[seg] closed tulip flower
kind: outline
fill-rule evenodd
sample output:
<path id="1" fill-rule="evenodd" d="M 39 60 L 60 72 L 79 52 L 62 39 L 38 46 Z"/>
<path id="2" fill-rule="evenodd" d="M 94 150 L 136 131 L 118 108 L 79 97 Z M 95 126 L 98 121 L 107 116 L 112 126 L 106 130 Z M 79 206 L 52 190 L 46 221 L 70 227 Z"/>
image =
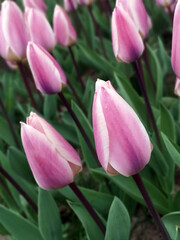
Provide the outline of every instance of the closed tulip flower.
<path id="1" fill-rule="evenodd" d="M 172 66 L 175 73 L 178 78 L 180 79 L 180 54 L 179 56 L 180 48 L 180 27 L 179 29 L 180 23 L 180 1 L 178 1 L 175 9 L 173 25 L 172 43 L 171 60 Z"/>
<path id="2" fill-rule="evenodd" d="M 56 39 L 59 44 L 63 46 L 70 46 L 76 42 L 77 36 L 76 32 L 73 26 L 69 17 L 65 11 L 64 9 L 57 5 L 56 6 L 54 12 L 53 21 L 53 25 L 55 36 Z"/>
<path id="3" fill-rule="evenodd" d="M 143 53 L 144 47 L 142 39 L 139 33 L 139 30 L 128 13 L 124 8 L 122 4 L 118 4 L 115 8 L 112 15 L 111 29 L 112 33 L 112 41 L 114 54 L 118 62 L 119 61 L 128 62 L 132 62 L 138 59 L 141 55 Z"/>
<path id="4" fill-rule="evenodd" d="M 27 53 L 27 57 L 29 64 L 31 70 L 35 81 L 35 84 L 38 90 L 43 93 L 48 94 L 52 94 L 60 92 L 62 88 L 66 83 L 66 77 L 63 71 L 59 65 L 56 61 L 45 49 L 38 45 L 32 42 L 28 42 Z"/>
<path id="5" fill-rule="evenodd" d="M 26 7 L 39 9 L 40 10 L 45 13 L 47 9 L 47 7 L 44 1 L 45 0 L 23 0 L 24 7 L 26 8 Z"/>
<path id="6" fill-rule="evenodd" d="M 11 1 L 5 1 L 2 3 L 1 20 L 2 33 L 5 40 L 6 48 L 4 57 L 9 61 L 18 61 L 23 59 L 26 55 L 26 49 L 29 38 L 26 28 L 22 11 L 20 9 L 17 4 Z"/>
<path id="7" fill-rule="evenodd" d="M 168 7 L 176 1 L 174 0 L 156 0 L 157 5 L 163 6 L 164 7 Z"/>
<path id="8" fill-rule="evenodd" d="M 31 113 L 27 119 L 27 123 L 21 123 L 21 136 L 22 142 L 27 158 L 29 164 L 35 179 L 37 183 L 41 188 L 46 189 L 52 189 L 61 188 L 73 182 L 76 175 L 81 171 L 82 167 L 81 161 L 76 151 L 49 123 L 35 113 Z"/>
<path id="9" fill-rule="evenodd" d="M 96 149 L 99 161 L 106 172 L 111 175 L 121 174 L 125 176 L 129 176 L 133 175 L 137 173 L 142 169 L 143 169 L 150 159 L 152 147 L 149 137 L 143 125 L 138 117 L 134 111 L 120 95 L 114 89 L 109 81 L 106 82 L 99 79 L 96 83 L 96 87 L 93 104 L 93 126 Z"/>
<path id="10" fill-rule="evenodd" d="M 174 90 L 174 94 L 176 94 L 179 98 L 180 96 L 180 79 L 178 78 L 176 78 L 175 86 Z"/>
<path id="11" fill-rule="evenodd" d="M 31 40 L 36 43 L 40 45 L 48 51 L 52 51 L 55 45 L 55 39 L 53 31 L 46 17 L 40 10 L 31 8 L 26 8 L 25 15 L 26 22 L 29 32 Z"/>
<path id="12" fill-rule="evenodd" d="M 116 4 L 118 7 L 118 4 L 122 4 L 122 5 L 124 8 L 129 14 L 133 21 L 136 25 L 139 30 L 139 32 L 141 36 L 143 39 L 147 37 L 148 34 L 150 29 L 152 26 L 151 20 L 145 8 L 142 0 L 127 0 L 129 1 L 123 0 L 117 0 Z"/>
<path id="13" fill-rule="evenodd" d="M 66 11 L 72 11 L 77 9 L 77 1 L 75 0 L 63 0 L 64 4 L 64 7 Z"/>

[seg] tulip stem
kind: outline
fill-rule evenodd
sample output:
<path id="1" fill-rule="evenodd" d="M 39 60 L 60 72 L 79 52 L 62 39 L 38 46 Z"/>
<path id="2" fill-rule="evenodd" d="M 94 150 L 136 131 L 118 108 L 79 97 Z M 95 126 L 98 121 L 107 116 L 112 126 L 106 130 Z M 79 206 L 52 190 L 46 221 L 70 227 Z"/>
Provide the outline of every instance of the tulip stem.
<path id="1" fill-rule="evenodd" d="M 32 208 L 37 214 L 38 211 L 36 204 L 33 201 L 26 193 L 21 187 L 8 173 L 7 171 L 0 166 L 0 173 L 13 185 L 16 189 L 26 200 Z"/>
<path id="2" fill-rule="evenodd" d="M 102 0 L 98 0 L 99 6 L 101 11 L 105 11 L 104 12 L 107 18 L 108 22 L 110 21 L 109 12 L 108 14 L 107 9 L 103 1 Z"/>
<path id="3" fill-rule="evenodd" d="M 158 129 L 156 123 L 154 115 L 149 101 L 148 95 L 146 89 L 145 81 L 143 72 L 142 65 L 140 59 L 136 60 L 138 61 L 132 63 L 136 74 L 138 79 L 141 90 L 144 98 L 147 114 L 148 114 L 151 121 L 151 123 L 155 133 L 157 143 L 160 149 L 161 149 L 161 142 Z"/>
<path id="4" fill-rule="evenodd" d="M 69 52 L 71 56 L 74 66 L 75 67 L 78 78 L 83 90 L 85 90 L 85 86 L 82 80 L 81 74 L 77 63 L 75 57 L 71 46 L 68 47 L 69 51 Z"/>
<path id="5" fill-rule="evenodd" d="M 111 14 L 112 14 L 112 10 L 113 11 L 109 0 L 106 0 L 106 2 L 108 9 L 110 13 Z"/>
<path id="6" fill-rule="evenodd" d="M 174 19 L 173 13 L 170 6 L 168 7 L 167 8 L 168 12 L 172 25 L 173 23 L 173 17 Z"/>
<path id="7" fill-rule="evenodd" d="M 90 203 L 88 201 L 84 196 L 75 183 L 72 183 L 68 185 L 70 186 L 70 187 L 82 203 L 85 207 L 91 216 L 94 220 L 104 236 L 105 236 L 106 228 L 104 224 L 98 215 L 92 207 Z"/>
<path id="8" fill-rule="evenodd" d="M 27 91 L 32 105 L 34 108 L 35 109 L 38 111 L 37 106 L 32 93 L 31 90 L 28 80 L 26 76 L 26 72 L 25 74 L 24 69 L 22 62 L 18 62 L 18 65 L 22 78 Z"/>
<path id="9" fill-rule="evenodd" d="M 164 240 L 171 240 L 171 239 L 158 213 L 155 208 L 145 187 L 140 175 L 138 174 L 136 174 L 132 176 L 142 195 L 149 209 L 150 213 L 154 219 L 154 220 L 158 227 L 162 235 Z"/>
<path id="10" fill-rule="evenodd" d="M 82 135 L 88 146 L 96 161 L 99 167 L 99 161 L 98 161 L 96 152 L 90 140 L 82 126 L 75 114 L 70 105 L 66 99 L 62 92 L 61 92 L 57 94 L 59 95 L 59 96 L 62 101 L 66 107 L 70 114 L 72 118 L 76 124 Z"/>
<path id="11" fill-rule="evenodd" d="M 108 59 L 105 48 L 103 41 L 102 35 L 97 23 L 93 13 L 91 5 L 89 5 L 88 8 L 90 14 L 96 30 L 96 32 L 99 38 L 103 53 L 105 58 Z"/>
<path id="12" fill-rule="evenodd" d="M 143 56 L 145 63 L 150 79 L 151 83 L 154 93 L 156 93 L 156 86 L 152 73 L 150 66 L 148 55 L 147 46 L 145 42 L 144 47 L 145 45 L 144 52 Z"/>
<path id="13" fill-rule="evenodd" d="M 20 146 L 15 132 L 12 124 L 9 117 L 5 107 L 1 99 L 0 100 L 0 106 L 2 110 L 4 117 L 6 120 L 9 126 L 9 128 L 13 137 L 17 147 L 19 148 Z"/>

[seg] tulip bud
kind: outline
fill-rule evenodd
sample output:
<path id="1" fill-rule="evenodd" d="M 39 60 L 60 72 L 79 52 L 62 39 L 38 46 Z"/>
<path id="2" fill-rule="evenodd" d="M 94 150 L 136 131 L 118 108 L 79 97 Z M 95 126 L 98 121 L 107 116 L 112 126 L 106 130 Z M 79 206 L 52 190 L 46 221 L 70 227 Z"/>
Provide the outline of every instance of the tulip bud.
<path id="1" fill-rule="evenodd" d="M 120 5 L 116 6 L 113 12 L 112 17 L 111 27 L 112 33 L 112 41 L 114 54 L 118 62 L 119 61 L 128 62 L 132 62 L 139 58 L 142 53 L 143 53 L 144 47 L 142 39 L 138 31 L 139 31 L 137 27 L 132 20 L 127 11 L 125 11 L 121 3 Z"/>
<path id="2" fill-rule="evenodd" d="M 27 158 L 29 164 L 35 179 L 37 183 L 41 188 L 46 189 L 52 189 L 61 188 L 73 182 L 76 175 L 81 171 L 82 167 L 81 161 L 76 151 L 49 123 L 35 113 L 31 113 L 27 120 L 27 124 L 21 122 L 21 136 L 22 142 Z"/>
<path id="3" fill-rule="evenodd" d="M 64 7 L 66 11 L 72 11 L 77 9 L 77 1 L 75 0 L 63 0 L 64 2 Z"/>
<path id="4" fill-rule="evenodd" d="M 171 4 L 175 2 L 175 0 L 156 0 L 157 5 L 159 5 L 165 7 L 169 7 Z"/>
<path id="5" fill-rule="evenodd" d="M 89 5 L 95 0 L 77 0 L 79 5 Z"/>
<path id="6" fill-rule="evenodd" d="M 65 11 L 64 9 L 57 5 L 56 6 L 54 11 L 53 22 L 53 26 L 56 39 L 59 44 L 63 46 L 70 46 L 76 42 L 77 36 L 76 32 L 73 26 L 69 17 Z"/>
<path id="7" fill-rule="evenodd" d="M 145 167 L 145 165 L 149 162 L 152 149 L 152 146 L 147 133 L 143 125 L 138 117 L 134 111 L 125 101 L 114 89 L 109 81 L 106 82 L 99 79 L 96 83 L 96 89 L 94 97 L 93 106 L 93 126 L 95 142 L 96 149 L 99 161 L 106 172 L 111 175 L 121 174 L 125 176 L 130 176 L 135 174 Z"/>
<path id="8" fill-rule="evenodd" d="M 32 42 L 28 42 L 27 53 L 27 57 L 35 82 L 35 84 L 38 90 L 43 93 L 48 94 L 52 94 L 60 92 L 63 86 L 66 82 L 66 77 L 63 71 L 59 65 L 53 57 L 44 49 L 40 46 Z"/>
<path id="9" fill-rule="evenodd" d="M 171 59 L 172 67 L 177 77 L 180 79 L 180 54 L 179 56 L 180 48 L 180 27 L 179 29 L 180 23 L 180 1 L 178 1 L 175 10 L 173 24 L 172 44 Z"/>
<path id="10" fill-rule="evenodd" d="M 25 15 L 26 22 L 30 35 L 31 40 L 36 43 L 40 45 L 48 51 L 52 51 L 55 45 L 55 39 L 53 31 L 46 17 L 40 10 L 31 8 L 26 8 Z"/>
<path id="11" fill-rule="evenodd" d="M 7 0 L 2 3 L 1 21 L 2 27 L 2 31 L 6 44 L 6 48 L 4 56 L 8 61 L 16 61 L 20 60 L 24 58 L 26 54 L 26 48 L 29 37 L 28 36 L 24 21 L 23 13 L 22 12 L 16 3 Z"/>
<path id="12" fill-rule="evenodd" d="M 122 4 L 123 8 L 128 12 L 133 21 L 136 25 L 139 30 L 139 32 L 141 36 L 143 39 L 147 37 L 149 31 L 152 26 L 151 20 L 147 13 L 142 0 L 128 0 L 130 1 L 124 0 L 117 0 L 116 4 L 118 7 L 118 4 Z"/>
<path id="13" fill-rule="evenodd" d="M 180 96 L 180 79 L 178 78 L 176 78 L 175 86 L 174 90 L 174 94 L 176 94 L 179 98 Z"/>
<path id="14" fill-rule="evenodd" d="M 26 8 L 26 7 L 39 9 L 40 10 L 45 13 L 47 9 L 47 7 L 43 0 L 23 0 L 24 7 Z"/>

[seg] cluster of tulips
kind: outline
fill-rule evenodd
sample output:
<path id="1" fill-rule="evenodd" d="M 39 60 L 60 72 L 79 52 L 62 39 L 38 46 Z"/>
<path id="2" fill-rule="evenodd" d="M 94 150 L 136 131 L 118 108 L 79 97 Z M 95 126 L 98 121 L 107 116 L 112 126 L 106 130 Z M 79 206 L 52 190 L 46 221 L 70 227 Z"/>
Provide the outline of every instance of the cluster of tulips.
<path id="1" fill-rule="evenodd" d="M 110 81 L 96 80 L 92 112 L 92 118 L 95 149 L 82 126 L 63 93 L 63 89 L 69 86 L 81 108 L 81 103 L 64 71 L 55 58 L 52 52 L 56 44 L 68 48 L 74 62 L 80 86 L 84 90 L 85 82 L 80 75 L 79 67 L 74 56 L 72 46 L 77 42 L 77 33 L 67 12 L 76 10 L 78 5 L 84 5 L 89 8 L 93 18 L 92 7 L 93 0 L 64 0 L 64 8 L 59 5 L 55 5 L 53 16 L 53 29 L 46 16 L 47 6 L 43 0 L 23 0 L 24 13 L 15 1 L 6 0 L 1 3 L 0 24 L 0 54 L 11 69 L 19 69 L 24 77 L 24 82 L 33 108 L 36 112 L 31 112 L 25 123 L 21 122 L 21 139 L 28 162 L 37 183 L 40 187 L 47 190 L 62 188 L 69 185 L 86 207 L 105 236 L 106 232 L 105 225 L 74 183 L 75 176 L 82 171 L 82 163 L 78 153 L 63 136 L 38 113 L 38 108 L 31 87 L 25 79 L 28 72 L 25 66 L 27 60 L 37 89 L 41 97 L 45 94 L 57 94 L 66 107 L 94 157 L 98 159 L 105 172 L 111 176 L 120 174 L 127 177 L 132 176 L 140 190 L 149 209 L 164 239 L 171 239 L 158 214 L 142 182 L 139 172 L 149 163 L 153 147 L 148 134 L 141 120 L 133 109 L 117 92 Z M 142 0 L 117 0 L 113 9 L 111 22 L 112 44 L 114 55 L 118 62 L 131 63 L 137 76 L 144 100 L 149 123 L 154 133 L 157 144 L 160 150 L 162 146 L 160 135 L 149 99 L 142 69 L 141 57 L 147 50 L 147 41 L 149 32 L 152 27 L 151 19 L 146 10 Z M 161 6 L 173 18 L 172 58 L 172 67 L 177 77 L 174 91 L 176 95 L 180 96 L 180 67 L 179 63 L 180 41 L 180 1 L 166 0 L 156 0 L 157 4 Z M 104 55 L 107 58 L 101 33 L 97 30 Z M 151 79 L 152 88 L 156 91 L 155 82 Z"/>

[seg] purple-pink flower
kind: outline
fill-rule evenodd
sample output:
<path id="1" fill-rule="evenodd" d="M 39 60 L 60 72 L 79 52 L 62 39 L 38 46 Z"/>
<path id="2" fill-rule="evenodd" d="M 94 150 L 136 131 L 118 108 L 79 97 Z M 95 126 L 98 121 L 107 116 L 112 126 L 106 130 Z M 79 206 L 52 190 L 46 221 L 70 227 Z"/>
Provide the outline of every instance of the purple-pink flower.
<path id="1" fill-rule="evenodd" d="M 27 120 L 26 124 L 21 122 L 21 136 L 22 142 L 27 158 L 29 164 L 35 179 L 37 183 L 41 188 L 46 189 L 52 189 L 61 188 L 73 182 L 76 175 L 81 171 L 82 167 L 81 161 L 76 151 L 48 122 L 39 116 L 35 113 L 31 113 Z"/>
<path id="2" fill-rule="evenodd" d="M 149 162 L 151 154 L 152 149 L 152 145 L 150 141 L 149 137 L 143 125 L 138 117 L 135 112 L 119 94 L 114 89 L 109 81 L 106 82 L 99 79 L 96 83 L 96 87 L 93 104 L 93 127 L 95 142 L 96 149 L 99 161 L 106 172 L 111 175 L 121 174 L 125 176 L 130 176 L 135 174 L 145 167 L 145 165 Z"/>
<path id="3" fill-rule="evenodd" d="M 27 7 L 30 8 L 35 8 L 40 10 L 45 13 L 47 9 L 47 7 L 44 1 L 45 0 L 23 0 L 24 7 L 27 8 Z"/>

